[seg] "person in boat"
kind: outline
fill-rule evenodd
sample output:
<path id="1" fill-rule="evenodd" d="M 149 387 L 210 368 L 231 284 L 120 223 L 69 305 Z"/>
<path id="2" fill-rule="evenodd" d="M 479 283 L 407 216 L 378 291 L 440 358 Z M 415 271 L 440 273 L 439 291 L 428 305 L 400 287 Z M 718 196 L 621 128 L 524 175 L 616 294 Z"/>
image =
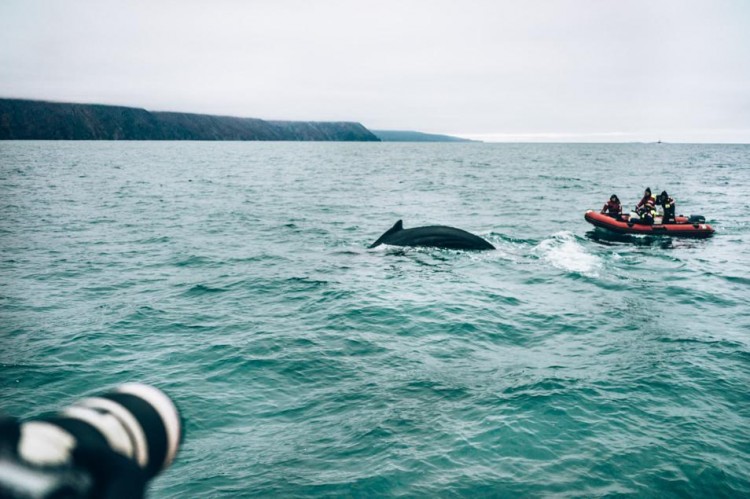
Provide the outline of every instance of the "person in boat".
<path id="1" fill-rule="evenodd" d="M 656 204 L 662 206 L 664 211 L 662 222 L 663 224 L 672 223 L 676 223 L 675 217 L 675 213 L 676 205 L 674 199 L 668 195 L 667 191 L 664 191 L 658 196 Z"/>
<path id="2" fill-rule="evenodd" d="M 652 225 L 654 221 L 654 217 L 656 214 L 656 200 L 651 191 L 650 186 L 645 189 L 644 195 L 640 202 L 635 206 L 635 211 L 639 218 L 638 223 L 642 223 L 648 225 Z"/>
<path id="3" fill-rule="evenodd" d="M 644 195 L 635 208 L 635 211 L 638 212 L 649 203 L 653 204 L 655 207 L 655 202 L 656 202 L 655 198 L 652 194 L 650 187 L 647 187 L 645 190 Z"/>
<path id="4" fill-rule="evenodd" d="M 605 214 L 613 218 L 618 221 L 622 219 L 622 207 L 619 198 L 614 193 L 610 198 L 608 202 L 604 205 L 601 211 L 602 214 Z"/>

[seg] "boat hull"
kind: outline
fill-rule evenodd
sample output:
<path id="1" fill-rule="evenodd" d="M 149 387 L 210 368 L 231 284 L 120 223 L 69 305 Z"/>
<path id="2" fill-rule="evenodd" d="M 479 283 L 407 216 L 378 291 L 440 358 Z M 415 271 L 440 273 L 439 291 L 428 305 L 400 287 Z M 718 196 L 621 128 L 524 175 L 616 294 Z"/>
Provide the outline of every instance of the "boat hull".
<path id="1" fill-rule="evenodd" d="M 648 225 L 637 223 L 629 223 L 627 214 L 623 216 L 623 220 L 617 220 L 607 215 L 592 210 L 588 210 L 585 214 L 586 221 L 597 227 L 604 229 L 617 234 L 640 235 L 681 237 L 704 238 L 711 237 L 715 231 L 709 224 L 703 223 L 690 223 L 686 217 L 676 217 L 676 223 L 665 224 L 655 223 L 652 225 Z"/>

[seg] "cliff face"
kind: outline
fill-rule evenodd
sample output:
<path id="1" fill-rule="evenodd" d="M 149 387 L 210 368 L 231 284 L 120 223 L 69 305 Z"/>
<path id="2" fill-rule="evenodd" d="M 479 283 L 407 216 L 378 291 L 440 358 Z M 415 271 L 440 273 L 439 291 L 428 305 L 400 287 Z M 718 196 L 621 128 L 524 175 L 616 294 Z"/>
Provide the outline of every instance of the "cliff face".
<path id="1" fill-rule="evenodd" d="M 241 141 L 264 140 L 313 141 L 379 141 L 377 137 L 359 123 L 349 122 L 313 122 L 267 121 L 258 119 L 165 112 L 150 112 L 143 109 L 115 106 L 59 103 L 13 99 L 0 99 L 0 140 L 236 140 Z"/>

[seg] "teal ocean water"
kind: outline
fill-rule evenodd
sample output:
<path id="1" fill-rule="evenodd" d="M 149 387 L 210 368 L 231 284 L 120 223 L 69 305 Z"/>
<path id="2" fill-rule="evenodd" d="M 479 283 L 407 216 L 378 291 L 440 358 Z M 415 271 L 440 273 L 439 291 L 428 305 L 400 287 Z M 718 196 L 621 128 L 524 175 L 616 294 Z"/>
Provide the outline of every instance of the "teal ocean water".
<path id="1" fill-rule="evenodd" d="M 186 421 L 186 439 L 175 464 L 151 484 L 152 497 L 339 496 L 570 496 L 738 497 L 750 494 L 750 146 L 643 144 L 616 145 L 107 142 L 0 142 L 0 361 L 2 410 L 10 415 L 33 416 L 130 380 L 159 385 L 177 401 Z M 718 232 L 711 240 L 615 239 L 596 232 L 582 219 L 586 208 L 599 208 L 613 192 L 631 207 L 647 185 L 676 197 L 678 213 L 703 214 Z M 400 218 L 407 227 L 440 223 L 465 229 L 491 240 L 498 250 L 484 253 L 367 246 Z"/>

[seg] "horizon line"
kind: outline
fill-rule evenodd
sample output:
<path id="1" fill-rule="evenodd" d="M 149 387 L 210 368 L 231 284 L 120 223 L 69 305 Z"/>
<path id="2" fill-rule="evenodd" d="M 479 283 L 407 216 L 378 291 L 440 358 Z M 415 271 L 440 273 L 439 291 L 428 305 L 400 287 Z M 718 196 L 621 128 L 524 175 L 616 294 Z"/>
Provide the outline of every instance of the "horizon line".
<path id="1" fill-rule="evenodd" d="M 734 144 L 739 145 L 750 144 L 750 129 L 703 129 L 701 130 L 685 130 L 681 131 L 669 130 L 656 132 L 652 131 L 634 132 L 500 132 L 493 133 L 451 132 L 444 134 L 487 143 L 626 143 L 671 144 Z"/>

